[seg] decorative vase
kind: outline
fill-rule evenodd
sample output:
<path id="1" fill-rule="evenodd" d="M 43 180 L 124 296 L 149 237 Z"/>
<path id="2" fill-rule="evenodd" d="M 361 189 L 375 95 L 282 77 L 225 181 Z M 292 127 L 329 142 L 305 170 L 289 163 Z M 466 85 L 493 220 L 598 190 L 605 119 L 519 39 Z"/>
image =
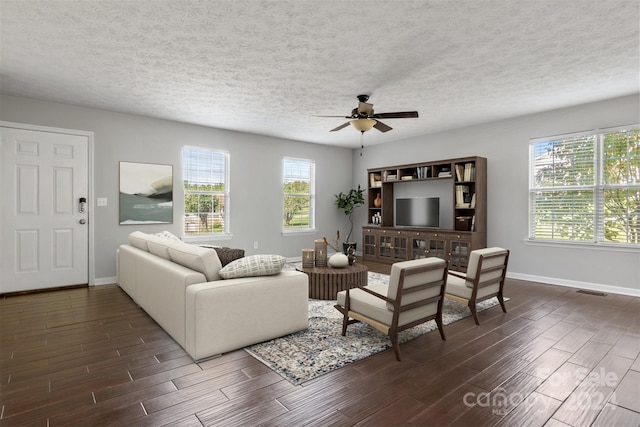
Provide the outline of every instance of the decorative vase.
<path id="1" fill-rule="evenodd" d="M 329 265 L 334 268 L 342 268 L 347 266 L 349 262 L 348 257 L 342 253 L 335 253 L 335 254 L 331 256 L 328 260 Z"/>
<path id="2" fill-rule="evenodd" d="M 374 207 L 379 208 L 381 205 L 381 196 L 379 192 L 376 197 L 373 201 L 373 203 Z"/>

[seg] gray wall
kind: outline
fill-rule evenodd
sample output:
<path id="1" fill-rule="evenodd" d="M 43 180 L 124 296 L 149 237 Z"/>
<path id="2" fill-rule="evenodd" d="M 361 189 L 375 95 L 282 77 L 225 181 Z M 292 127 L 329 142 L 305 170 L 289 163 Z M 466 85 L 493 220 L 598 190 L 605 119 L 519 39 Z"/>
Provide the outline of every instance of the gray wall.
<path id="1" fill-rule="evenodd" d="M 619 291 L 640 295 L 640 250 L 605 247 L 588 247 L 572 245 L 545 245 L 526 242 L 528 231 L 528 143 L 531 138 L 630 124 L 640 122 L 640 97 L 635 95 L 491 123 L 469 127 L 388 144 L 365 147 L 362 157 L 354 156 L 354 182 L 366 186 L 366 169 L 378 167 L 475 155 L 486 157 L 488 166 L 488 246 L 504 246 L 512 251 L 508 273 L 512 277 L 580 287 L 595 288 L 605 284 L 610 291 Z M 356 218 L 360 227 L 366 223 L 365 212 L 358 212 Z"/>
<path id="2" fill-rule="evenodd" d="M 349 189 L 351 183 L 352 150 L 228 131 L 163 120 L 4 95 L 0 97 L 0 120 L 21 123 L 94 132 L 94 194 L 89 196 L 94 210 L 95 250 L 95 278 L 97 283 L 112 282 L 116 274 L 115 251 L 119 245 L 126 242 L 129 233 L 138 229 L 151 233 L 168 230 L 177 235 L 182 233 L 181 212 L 183 205 L 181 151 L 184 144 L 226 150 L 230 152 L 231 229 L 232 237 L 226 240 L 204 241 L 208 243 L 245 249 L 247 254 L 264 253 L 276 253 L 290 258 L 300 257 L 302 248 L 313 248 L 313 240 L 325 236 L 333 239 L 339 227 L 346 237 L 348 222 L 345 215 L 334 206 L 335 194 Z M 174 182 L 174 223 L 166 225 L 119 225 L 118 207 L 119 179 L 119 161 L 173 164 Z M 283 236 L 281 232 L 282 214 L 282 160 L 284 156 L 310 159 L 316 162 L 316 234 Z M 95 207 L 96 197 L 107 197 L 108 207 Z M 257 240 L 259 249 L 253 248 Z"/>
<path id="3" fill-rule="evenodd" d="M 246 249 L 248 253 L 278 253 L 288 257 L 298 257 L 302 248 L 313 247 L 313 239 L 323 236 L 333 237 L 338 227 L 345 235 L 348 225 L 345 216 L 335 208 L 333 194 L 359 184 L 366 188 L 367 168 L 475 155 L 488 157 L 488 244 L 508 247 L 512 252 L 509 275 L 516 278 L 640 295 L 640 250 L 568 245 L 556 246 L 526 243 L 528 214 L 528 142 L 530 138 L 640 122 L 640 97 L 635 95 L 440 133 L 393 143 L 365 147 L 362 158 L 358 150 L 351 150 L 227 131 L 143 117 L 9 96 L 0 96 L 0 120 L 90 131 L 95 132 L 95 191 L 91 198 L 107 197 L 110 203 L 106 208 L 95 207 L 95 278 L 109 280 L 115 276 L 115 248 L 125 241 L 129 232 L 139 228 L 150 233 L 166 229 L 181 234 L 180 204 L 176 203 L 173 225 L 118 226 L 118 162 L 122 160 L 174 164 L 175 200 L 181 200 L 181 149 L 184 144 L 225 149 L 231 153 L 232 228 L 233 238 L 213 243 Z M 315 159 L 317 167 L 317 234 L 285 237 L 280 234 L 281 208 L 281 161 L 283 156 Z M 366 222 L 366 209 L 360 208 L 354 212 L 356 241 L 361 245 L 361 228 Z M 259 250 L 253 250 L 253 241 L 259 241 Z"/>

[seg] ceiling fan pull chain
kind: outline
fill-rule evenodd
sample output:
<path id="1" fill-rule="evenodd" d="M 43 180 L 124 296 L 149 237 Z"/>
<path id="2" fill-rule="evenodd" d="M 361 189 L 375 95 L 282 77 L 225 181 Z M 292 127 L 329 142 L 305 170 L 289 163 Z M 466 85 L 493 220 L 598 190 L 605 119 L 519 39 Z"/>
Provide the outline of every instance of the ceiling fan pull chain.
<path id="1" fill-rule="evenodd" d="M 361 149 L 360 154 L 361 158 L 363 154 L 362 152 L 364 147 L 363 142 L 364 131 L 361 131 Z"/>

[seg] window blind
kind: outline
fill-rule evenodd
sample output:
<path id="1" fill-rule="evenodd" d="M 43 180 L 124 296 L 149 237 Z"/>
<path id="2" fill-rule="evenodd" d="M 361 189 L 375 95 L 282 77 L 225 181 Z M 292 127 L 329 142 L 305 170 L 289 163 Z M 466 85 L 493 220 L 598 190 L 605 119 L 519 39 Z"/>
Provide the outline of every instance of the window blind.
<path id="1" fill-rule="evenodd" d="M 619 129 L 538 139 L 530 141 L 529 232 L 529 239 L 584 242 L 639 243 L 640 221 L 640 151 L 638 141 L 638 127 L 630 129 Z"/>

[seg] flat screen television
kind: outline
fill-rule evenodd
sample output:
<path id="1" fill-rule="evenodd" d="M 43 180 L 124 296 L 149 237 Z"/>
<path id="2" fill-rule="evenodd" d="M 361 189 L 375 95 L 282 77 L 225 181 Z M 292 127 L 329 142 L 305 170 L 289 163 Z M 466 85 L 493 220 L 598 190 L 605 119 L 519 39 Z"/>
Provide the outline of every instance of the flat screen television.
<path id="1" fill-rule="evenodd" d="M 435 228 L 439 228 L 439 201 L 441 200 L 437 197 L 417 197 L 413 198 L 396 198 L 395 203 L 395 226 L 400 227 Z"/>

